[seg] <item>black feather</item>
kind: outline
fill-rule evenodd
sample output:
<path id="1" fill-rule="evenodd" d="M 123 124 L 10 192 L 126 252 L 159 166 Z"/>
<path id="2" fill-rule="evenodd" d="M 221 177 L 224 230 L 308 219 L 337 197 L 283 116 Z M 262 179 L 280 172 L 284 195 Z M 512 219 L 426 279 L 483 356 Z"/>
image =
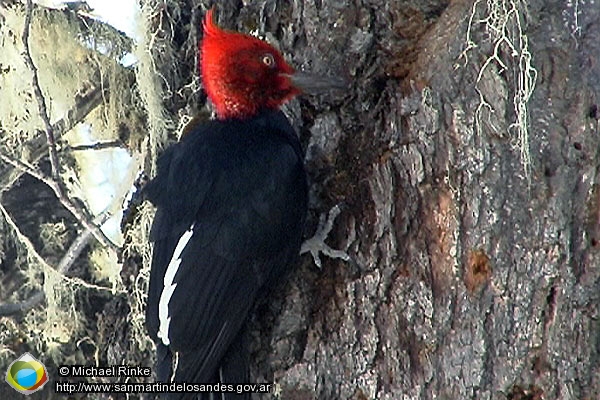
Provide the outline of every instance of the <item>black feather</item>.
<path id="1" fill-rule="evenodd" d="M 150 335 L 159 344 L 158 362 L 170 362 L 170 353 L 177 353 L 178 365 L 175 374 L 175 382 L 212 383 L 221 376 L 225 379 L 236 379 L 247 376 L 247 368 L 229 351 L 236 342 L 246 318 L 256 299 L 265 293 L 293 264 L 298 256 L 307 206 L 307 186 L 302 153 L 298 139 L 288 121 L 280 111 L 266 111 L 248 120 L 215 120 L 199 126 L 185 136 L 182 141 L 167 149 L 158 161 L 158 175 L 144 187 L 145 197 L 158 207 L 151 231 L 151 239 L 154 243 L 147 312 L 147 325 Z M 163 287 L 163 277 L 181 235 L 193 225 L 193 234 L 181 254 L 181 263 L 173 281 L 178 284 L 169 303 L 170 328 L 168 349 L 161 349 L 162 343 L 157 337 L 159 325 L 158 306 Z M 160 376 L 164 379 L 166 367 L 159 365 Z M 219 367 L 227 369 L 219 374 Z"/>

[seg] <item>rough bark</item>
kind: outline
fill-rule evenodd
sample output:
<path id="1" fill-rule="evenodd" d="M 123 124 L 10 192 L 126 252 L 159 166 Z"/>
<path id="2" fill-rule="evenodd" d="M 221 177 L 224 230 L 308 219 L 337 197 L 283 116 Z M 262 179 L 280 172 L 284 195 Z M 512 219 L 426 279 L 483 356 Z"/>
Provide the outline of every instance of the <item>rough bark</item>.
<path id="1" fill-rule="evenodd" d="M 300 2 L 271 11 L 264 27 L 273 32 L 278 25 L 269 20 L 291 21 L 293 28 L 283 28 L 282 45 L 297 65 L 309 65 L 315 71 L 350 75 L 353 86 L 343 104 L 301 100 L 303 132 L 310 137 L 308 155 L 319 212 L 340 201 L 347 205 L 337 224 L 335 244 L 347 247 L 355 263 L 327 262 L 320 272 L 307 259 L 278 298 L 256 318 L 256 377 L 282 384 L 282 398 L 355 399 L 468 399 L 590 399 L 600 397 L 600 355 L 598 222 L 600 199 L 598 189 L 599 147 L 597 101 L 599 10 L 595 5 L 534 2 L 517 4 L 537 76 L 535 89 L 528 103 L 530 164 L 528 177 L 511 126 L 516 117 L 512 102 L 520 71 L 519 60 L 500 46 L 499 58 L 508 68 L 492 62 L 476 82 L 494 44 L 486 41 L 486 24 L 472 23 L 471 30 L 479 45 L 463 58 L 471 12 L 476 6 L 475 21 L 490 16 L 492 3 L 455 2 L 331 4 Z M 479 97 L 477 86 L 492 109 L 478 115 Z"/>

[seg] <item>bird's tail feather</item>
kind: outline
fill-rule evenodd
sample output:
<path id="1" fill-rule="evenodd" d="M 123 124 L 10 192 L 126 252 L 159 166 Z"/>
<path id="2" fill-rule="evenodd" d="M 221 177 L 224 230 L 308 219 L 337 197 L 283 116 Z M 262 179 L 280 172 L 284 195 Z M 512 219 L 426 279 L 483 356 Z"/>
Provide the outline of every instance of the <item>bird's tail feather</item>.
<path id="1" fill-rule="evenodd" d="M 172 375 L 172 368 L 173 356 L 169 348 L 162 343 L 158 342 L 157 345 L 157 353 L 156 368 L 157 380 L 161 382 L 170 382 Z"/>
<path id="2" fill-rule="evenodd" d="M 230 346 L 210 380 L 197 376 L 196 372 L 202 369 L 204 360 L 193 352 L 180 352 L 175 355 L 177 362 L 173 371 L 173 356 L 168 348 L 161 343 L 157 344 L 157 378 L 165 382 L 170 381 L 211 385 L 220 384 L 233 386 L 234 392 L 221 392 L 194 394 L 172 394 L 168 399 L 231 400 L 247 400 L 251 398 L 249 393 L 235 393 L 237 385 L 249 382 L 248 366 L 249 368 L 248 340 L 246 332 L 242 329 Z"/>

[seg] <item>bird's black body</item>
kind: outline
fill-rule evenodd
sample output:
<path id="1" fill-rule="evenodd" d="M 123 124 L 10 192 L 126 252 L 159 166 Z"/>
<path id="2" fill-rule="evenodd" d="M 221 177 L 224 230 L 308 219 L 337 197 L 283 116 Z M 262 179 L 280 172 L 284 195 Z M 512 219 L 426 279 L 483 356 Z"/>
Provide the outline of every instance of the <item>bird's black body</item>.
<path id="1" fill-rule="evenodd" d="M 255 300 L 288 270 L 298 256 L 307 206 L 307 186 L 302 153 L 298 139 L 286 118 L 280 111 L 263 111 L 257 116 L 243 120 L 233 119 L 209 121 L 186 134 L 180 142 L 167 149 L 159 159 L 157 176 L 144 188 L 147 197 L 157 208 L 150 238 L 154 244 L 147 311 L 147 327 L 158 348 L 158 377 L 164 381 L 171 379 L 171 356 L 177 353 L 178 359 L 173 381 L 192 383 L 212 383 L 220 372 L 238 380 L 244 377 L 243 371 L 218 371 L 238 351 L 226 352 L 238 342 L 237 337 Z M 179 241 L 186 231 L 193 232 L 182 251 L 173 281 L 176 286 L 168 303 L 170 342 L 167 347 L 157 335 L 160 323 L 159 304 L 164 287 L 164 277 Z M 239 369 L 244 368 L 236 360 L 228 363 Z"/>

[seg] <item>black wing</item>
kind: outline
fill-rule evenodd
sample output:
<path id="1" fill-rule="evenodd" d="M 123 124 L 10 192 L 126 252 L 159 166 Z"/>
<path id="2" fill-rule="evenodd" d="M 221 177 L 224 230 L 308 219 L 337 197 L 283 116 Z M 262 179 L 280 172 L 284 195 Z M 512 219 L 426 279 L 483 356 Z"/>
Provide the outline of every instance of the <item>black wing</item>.
<path id="1" fill-rule="evenodd" d="M 174 289 L 168 301 L 168 346 L 172 352 L 177 352 L 181 359 L 174 378 L 178 381 L 206 383 L 213 377 L 224 355 L 240 329 L 257 297 L 265 290 L 265 284 L 282 275 L 298 255 L 307 205 L 307 188 L 299 142 L 284 116 L 278 112 L 264 114 L 249 121 L 213 121 L 188 134 L 183 141 L 168 149 L 159 161 L 157 177 L 146 187 L 147 197 L 158 207 L 151 234 L 154 244 L 147 314 L 147 323 L 150 334 L 159 343 L 157 333 L 161 327 L 159 308 L 162 296 L 165 304 L 165 272 L 170 271 Z"/>

